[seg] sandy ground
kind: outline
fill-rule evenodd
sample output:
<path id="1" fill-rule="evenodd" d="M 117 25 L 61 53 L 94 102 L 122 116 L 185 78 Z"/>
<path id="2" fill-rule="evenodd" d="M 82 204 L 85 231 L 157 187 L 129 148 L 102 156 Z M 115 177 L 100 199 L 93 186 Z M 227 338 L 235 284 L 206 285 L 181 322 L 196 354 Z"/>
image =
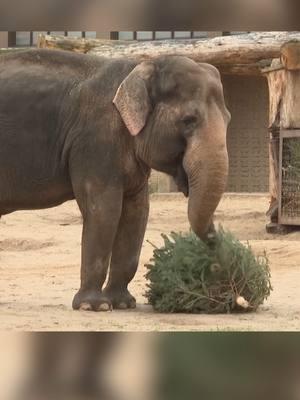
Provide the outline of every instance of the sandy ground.
<path id="1" fill-rule="evenodd" d="M 145 239 L 140 262 L 139 270 L 130 287 L 131 291 L 137 298 L 138 306 L 136 310 L 102 313 L 76 312 L 71 309 L 72 299 L 79 286 L 81 227 L 81 218 L 75 202 L 68 202 L 57 208 L 38 211 L 22 211 L 3 217 L 0 221 L 0 269 L 1 273 L 0 288 L 0 330 L 30 331 L 51 330 L 61 330 L 164 331 L 259 330 L 300 330 L 300 231 L 281 236 L 268 235 L 265 231 L 266 218 L 264 213 L 268 207 L 268 200 L 267 196 L 243 195 L 226 195 L 220 204 L 216 213 L 216 221 L 234 233 L 240 240 L 249 242 L 255 252 L 260 255 L 265 249 L 269 257 L 274 290 L 268 300 L 256 313 L 237 315 L 206 315 L 162 314 L 154 313 L 151 307 L 147 305 L 143 294 L 146 288 L 145 271 L 144 264 L 149 261 L 153 249 Z M 151 198 L 151 209 L 146 238 L 157 246 L 162 244 L 161 232 L 168 233 L 172 230 L 183 231 L 189 229 L 186 213 L 187 201 L 180 195 L 160 196 L 156 195 Z"/>

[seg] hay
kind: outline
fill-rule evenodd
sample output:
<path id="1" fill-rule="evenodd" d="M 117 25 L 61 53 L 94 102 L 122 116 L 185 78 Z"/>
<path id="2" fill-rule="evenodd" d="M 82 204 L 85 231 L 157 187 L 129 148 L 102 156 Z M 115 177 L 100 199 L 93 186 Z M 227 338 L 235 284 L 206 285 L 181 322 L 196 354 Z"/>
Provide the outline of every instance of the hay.
<path id="1" fill-rule="evenodd" d="M 176 312 L 195 313 L 223 313 L 255 311 L 258 307 L 269 296 L 272 289 L 270 281 L 270 271 L 266 255 L 255 257 L 249 245 L 245 246 L 241 243 L 230 233 L 225 231 L 220 227 L 219 231 L 207 242 L 202 241 L 193 233 L 184 234 L 172 232 L 169 236 L 163 234 L 164 244 L 163 248 L 155 248 L 153 256 L 146 266 L 148 270 L 146 276 L 148 289 L 145 295 L 156 311 L 172 313 Z"/>

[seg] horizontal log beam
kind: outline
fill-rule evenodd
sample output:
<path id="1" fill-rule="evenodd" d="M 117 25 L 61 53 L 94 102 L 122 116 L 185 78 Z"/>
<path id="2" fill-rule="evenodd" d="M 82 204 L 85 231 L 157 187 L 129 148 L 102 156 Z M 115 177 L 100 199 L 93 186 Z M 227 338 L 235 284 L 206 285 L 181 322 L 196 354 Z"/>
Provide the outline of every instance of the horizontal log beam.
<path id="1" fill-rule="evenodd" d="M 245 35 L 227 36 L 208 39 L 169 40 L 149 41 L 127 41 L 92 39 L 72 38 L 60 36 L 40 35 L 37 47 L 46 48 L 59 49 L 110 57 L 114 58 L 123 57 L 140 60 L 140 61 L 153 58 L 162 55 L 183 55 L 189 57 L 197 62 L 205 62 L 210 63 L 218 67 L 222 73 L 231 74 L 257 75 L 261 73 L 261 68 L 269 66 L 272 59 L 281 57 L 281 45 L 292 40 L 300 40 L 300 33 L 296 32 L 254 32 Z"/>

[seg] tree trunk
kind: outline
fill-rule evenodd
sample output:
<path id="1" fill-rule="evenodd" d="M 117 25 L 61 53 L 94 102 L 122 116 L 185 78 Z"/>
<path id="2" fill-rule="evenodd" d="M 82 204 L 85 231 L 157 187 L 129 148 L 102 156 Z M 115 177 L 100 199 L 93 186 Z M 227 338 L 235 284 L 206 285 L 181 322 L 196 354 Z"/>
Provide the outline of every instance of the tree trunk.
<path id="1" fill-rule="evenodd" d="M 273 58 L 279 58 L 281 54 L 281 45 L 292 40 L 300 40 L 300 33 L 294 32 L 254 32 L 248 34 L 233 36 L 218 37 L 211 39 L 166 40 L 154 41 L 128 41 L 72 38 L 57 36 L 41 35 L 38 42 L 38 47 L 67 50 L 109 57 L 125 57 L 139 60 L 143 60 L 162 55 L 168 55 L 172 54 L 183 55 L 189 57 L 197 62 L 206 62 L 215 65 L 222 73 L 229 74 L 258 75 L 261 73 L 261 68 L 269 66 Z"/>

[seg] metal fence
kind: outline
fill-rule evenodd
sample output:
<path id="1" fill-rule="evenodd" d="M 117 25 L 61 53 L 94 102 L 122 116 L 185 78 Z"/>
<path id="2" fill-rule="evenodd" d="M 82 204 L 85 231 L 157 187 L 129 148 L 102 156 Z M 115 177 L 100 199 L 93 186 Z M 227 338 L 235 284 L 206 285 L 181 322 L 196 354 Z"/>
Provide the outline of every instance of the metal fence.
<path id="1" fill-rule="evenodd" d="M 8 41 L 8 47 L 17 47 L 36 46 L 38 35 L 42 33 L 47 34 L 59 35 L 75 37 L 90 38 L 102 37 L 109 38 L 113 40 L 138 40 L 142 41 L 153 40 L 176 39 L 189 39 L 195 38 L 204 39 L 209 36 L 209 32 L 203 31 L 123 31 L 104 33 L 92 31 L 25 31 L 21 31 L 17 32 L 9 32 Z M 220 32 L 219 35 L 231 35 L 245 33 L 247 32 Z"/>
<path id="2" fill-rule="evenodd" d="M 300 130 L 294 129 L 289 130 L 280 130 L 279 179 L 279 223 L 289 225 L 300 225 Z"/>
<path id="3" fill-rule="evenodd" d="M 9 32 L 8 39 L 8 47 L 22 47 L 35 46 L 37 43 L 39 33 L 40 34 L 48 34 L 68 36 L 88 38 L 96 38 L 96 32 L 88 31 L 49 31 L 21 31 L 17 32 Z"/>

